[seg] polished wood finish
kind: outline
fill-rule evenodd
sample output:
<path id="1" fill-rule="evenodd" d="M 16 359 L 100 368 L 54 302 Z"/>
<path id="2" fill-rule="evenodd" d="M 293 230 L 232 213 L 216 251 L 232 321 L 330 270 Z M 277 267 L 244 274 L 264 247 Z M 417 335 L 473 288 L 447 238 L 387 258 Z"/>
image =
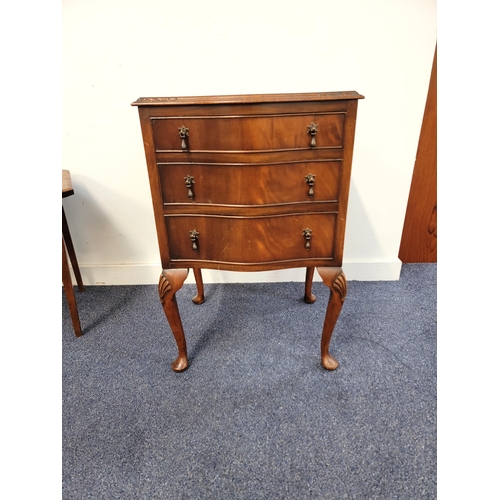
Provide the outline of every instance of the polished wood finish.
<path id="1" fill-rule="evenodd" d="M 435 52 L 427 98 L 419 141 L 405 219 L 399 254 L 400 260 L 404 263 L 437 263 L 437 47 Z"/>
<path id="2" fill-rule="evenodd" d="M 75 334 L 78 337 L 83 334 L 80 321 L 72 282 L 67 253 L 69 256 L 79 291 L 82 292 L 85 290 L 79 267 L 68 224 L 63 207 L 62 210 L 62 280 L 64 289 L 69 308 Z M 62 198 L 70 196 L 74 194 L 69 170 L 62 170 Z"/>
<path id="3" fill-rule="evenodd" d="M 312 286 L 315 268 L 313 267 L 307 267 L 306 269 L 305 288 L 304 301 L 311 304 L 315 302 L 316 301 L 316 297 L 312 292 Z"/>
<path id="4" fill-rule="evenodd" d="M 288 203 L 300 203 L 305 204 L 338 201 L 340 172 L 342 165 L 341 160 L 333 161 L 324 161 L 251 164 L 246 165 L 225 163 L 202 163 L 187 165 L 183 163 L 158 163 L 163 199 L 163 203 L 173 209 L 177 207 L 181 208 L 186 204 L 192 205 L 195 201 L 196 206 L 207 205 L 206 209 L 214 206 L 214 200 L 220 205 L 249 206 L 278 206 Z M 309 175 L 314 175 L 312 187 L 306 180 Z M 190 187 L 185 186 L 188 177 Z"/>
<path id="5" fill-rule="evenodd" d="M 200 305 L 201 304 L 205 302 L 204 289 L 204 288 L 201 269 L 197 267 L 193 268 L 193 273 L 194 275 L 197 288 L 197 295 L 195 295 L 192 299 L 193 303 Z"/>
<path id="6" fill-rule="evenodd" d="M 333 114 L 304 114 L 302 106 L 294 105 L 297 114 L 288 115 L 282 112 L 278 114 L 268 114 L 264 117 L 259 114 L 251 115 L 241 114 L 212 117 L 195 118 L 183 116 L 164 117 L 156 119 L 153 123 L 153 130 L 157 151 L 176 151 L 182 148 L 182 141 L 179 137 L 179 128 L 186 127 L 189 131 L 189 135 L 185 141 L 188 151 L 268 151 L 302 149 L 310 147 L 311 140 L 310 135 L 304 133 L 304 124 L 308 125 L 313 122 L 321 122 L 321 133 L 317 134 L 317 147 L 342 147 L 344 124 L 344 114 L 340 112 Z"/>
<path id="7" fill-rule="evenodd" d="M 329 92 L 324 93 L 189 97 L 141 98 L 132 104 L 138 107 L 150 183 L 163 272 L 160 279 L 160 296 L 180 353 L 173 365 L 175 372 L 188 368 L 187 348 L 174 293 L 181 287 L 189 268 L 193 269 L 198 291 L 192 302 L 199 304 L 205 301 L 201 268 L 239 271 L 259 271 L 300 267 L 306 267 L 304 300 L 311 304 L 317 299 L 312 292 L 313 271 L 317 266 L 325 283 L 332 290 L 321 345 L 321 363 L 328 371 L 337 367 L 336 362 L 327 350 L 345 295 L 340 290 L 345 279 L 341 269 L 358 99 L 364 98 L 356 92 Z"/>
<path id="8" fill-rule="evenodd" d="M 341 268 L 327 268 L 319 267 L 318 271 L 324 283 L 330 290 L 330 296 L 327 308 L 321 341 L 321 362 L 323 367 L 328 370 L 335 370 L 338 366 L 338 362 L 329 352 L 329 348 L 331 337 L 345 299 L 347 291 L 347 282 Z"/>
<path id="9" fill-rule="evenodd" d="M 180 267 L 205 267 L 220 268 L 229 266 L 233 269 L 253 266 L 256 260 L 255 255 L 259 256 L 257 264 L 275 263 L 283 267 L 290 263 L 290 267 L 300 267 L 292 265 L 298 260 L 302 262 L 311 261 L 326 262 L 331 261 L 334 248 L 335 215 L 330 213 L 308 214 L 299 214 L 289 215 L 250 217 L 187 215 L 165 216 L 165 222 L 170 239 L 170 256 L 172 265 Z M 306 249 L 303 229 L 313 227 L 310 249 Z M 189 230 L 195 230 L 199 233 L 197 250 L 193 250 Z"/>
<path id="10" fill-rule="evenodd" d="M 161 273 L 158 289 L 161 302 L 166 316 L 177 344 L 179 355 L 172 365 L 172 369 L 178 372 L 183 371 L 188 368 L 188 362 L 187 349 L 185 337 L 175 294 L 182 286 L 188 274 L 188 270 L 180 269 L 166 269 Z"/>
<path id="11" fill-rule="evenodd" d="M 222 110 L 224 105 L 228 104 L 232 105 L 237 104 L 270 103 L 270 104 L 283 102 L 287 103 L 296 102 L 324 102 L 339 101 L 353 99 L 362 99 L 365 97 L 354 91 L 340 91 L 338 92 L 289 93 L 275 94 L 257 94 L 235 95 L 195 96 L 157 97 L 143 97 L 136 100 L 132 105 L 135 106 L 149 106 L 154 107 L 190 105 L 188 106 L 213 104 L 220 105 Z"/>

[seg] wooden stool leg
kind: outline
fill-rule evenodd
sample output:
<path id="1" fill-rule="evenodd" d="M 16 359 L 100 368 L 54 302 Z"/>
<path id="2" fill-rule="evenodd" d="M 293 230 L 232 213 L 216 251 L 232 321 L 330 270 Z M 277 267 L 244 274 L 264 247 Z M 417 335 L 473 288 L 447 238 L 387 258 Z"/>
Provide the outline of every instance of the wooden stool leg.
<path id="1" fill-rule="evenodd" d="M 304 301 L 307 303 L 313 303 L 316 301 L 316 297 L 312 292 L 312 285 L 315 267 L 308 267 L 307 269 L 306 267 L 305 289 Z"/>
<path id="2" fill-rule="evenodd" d="M 188 274 L 188 269 L 168 269 L 162 271 L 158 287 L 159 296 L 166 316 L 178 347 L 179 354 L 177 358 L 172 364 L 172 369 L 177 372 L 181 372 L 189 367 L 186 342 L 175 294 L 182 286 Z"/>
<path id="3" fill-rule="evenodd" d="M 345 277 L 341 268 L 318 268 L 318 271 L 325 285 L 330 288 L 330 296 L 327 308 L 322 335 L 321 344 L 321 362 L 323 367 L 328 370 L 335 370 L 338 366 L 338 362 L 329 352 L 329 347 L 330 341 L 335 325 L 340 314 L 347 291 L 347 283 Z"/>
<path id="4" fill-rule="evenodd" d="M 203 304 L 205 300 L 204 293 L 204 287 L 202 277 L 201 269 L 199 268 L 193 268 L 193 273 L 195 278 L 197 289 L 197 295 L 192 298 L 192 301 L 196 304 Z"/>
<path id="5" fill-rule="evenodd" d="M 82 279 L 76 255 L 72 241 L 69 229 L 63 206 L 62 211 L 62 228 L 63 238 L 69 255 L 73 270 L 77 283 L 79 291 L 82 292 L 85 290 Z"/>
<path id="6" fill-rule="evenodd" d="M 64 239 L 62 241 L 62 279 L 66 297 L 68 304 L 75 334 L 79 338 L 82 334 L 82 332 L 75 296 L 69 268 Z"/>

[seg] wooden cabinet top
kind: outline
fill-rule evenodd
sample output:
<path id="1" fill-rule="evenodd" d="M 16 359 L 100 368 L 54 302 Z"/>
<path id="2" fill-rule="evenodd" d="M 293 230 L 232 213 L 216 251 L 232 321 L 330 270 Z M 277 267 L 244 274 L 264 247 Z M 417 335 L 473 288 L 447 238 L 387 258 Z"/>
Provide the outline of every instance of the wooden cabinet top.
<path id="1" fill-rule="evenodd" d="M 257 103 L 270 102 L 274 103 L 281 102 L 293 102 L 345 100 L 360 99 L 364 99 L 364 96 L 355 91 L 344 91 L 340 92 L 327 92 L 279 94 L 258 94 L 236 95 L 206 96 L 201 96 L 157 97 L 142 97 L 133 102 L 131 106 L 166 106 L 187 105 L 252 103 Z"/>

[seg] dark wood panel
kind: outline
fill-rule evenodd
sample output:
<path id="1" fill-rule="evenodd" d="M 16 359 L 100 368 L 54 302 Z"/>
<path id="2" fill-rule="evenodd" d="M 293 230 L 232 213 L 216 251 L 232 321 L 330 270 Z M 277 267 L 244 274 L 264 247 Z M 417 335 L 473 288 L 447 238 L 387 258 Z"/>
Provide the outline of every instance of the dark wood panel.
<path id="1" fill-rule="evenodd" d="M 412 263 L 437 262 L 437 47 L 436 49 L 432 69 L 428 93 L 412 180 L 399 253 L 400 260 L 404 263 Z"/>

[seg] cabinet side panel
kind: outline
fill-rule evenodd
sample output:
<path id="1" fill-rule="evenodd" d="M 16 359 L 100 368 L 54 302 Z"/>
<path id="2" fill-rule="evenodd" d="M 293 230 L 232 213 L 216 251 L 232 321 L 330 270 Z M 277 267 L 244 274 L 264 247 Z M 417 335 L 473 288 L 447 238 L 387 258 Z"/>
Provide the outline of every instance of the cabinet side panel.
<path id="1" fill-rule="evenodd" d="M 352 100 L 348 102 L 348 109 L 345 122 L 344 139 L 344 156 L 340 178 L 339 193 L 339 206 L 336 231 L 334 254 L 334 260 L 342 264 L 343 256 L 346 222 L 350 184 L 356 121 L 358 100 Z"/>
<path id="2" fill-rule="evenodd" d="M 168 241 L 168 237 L 163 218 L 163 206 L 161 182 L 155 155 L 155 146 L 151 120 L 148 107 L 139 107 L 139 114 L 144 146 L 151 192 L 157 234 L 162 267 L 163 269 L 170 268 L 170 257 Z"/>

